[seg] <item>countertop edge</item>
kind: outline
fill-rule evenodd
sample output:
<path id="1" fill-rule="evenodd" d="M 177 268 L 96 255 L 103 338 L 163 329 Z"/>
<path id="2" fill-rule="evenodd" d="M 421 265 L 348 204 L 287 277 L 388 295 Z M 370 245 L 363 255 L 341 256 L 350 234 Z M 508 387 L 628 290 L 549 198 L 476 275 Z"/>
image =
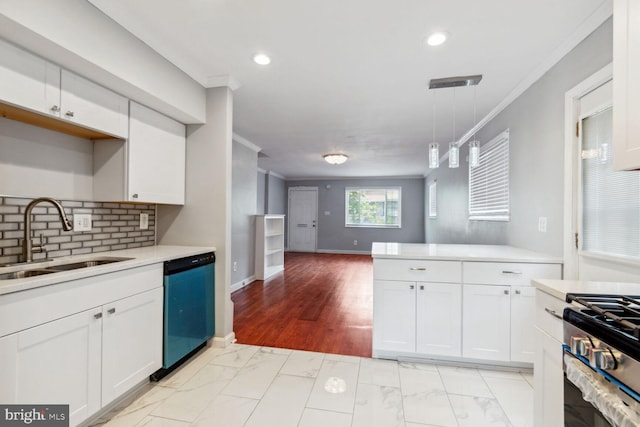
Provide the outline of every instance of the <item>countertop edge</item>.
<path id="1" fill-rule="evenodd" d="M 128 257 L 133 259 L 99 266 L 82 268 L 74 270 L 59 272 L 26 278 L 5 280 L 0 281 L 0 296 L 62 283 L 119 271 L 160 263 L 171 260 L 209 252 L 215 252 L 215 247 L 180 246 L 166 245 L 153 245 L 144 247 L 111 251 L 107 251 L 90 254 L 62 257 L 46 262 L 35 262 L 31 268 L 43 268 L 54 265 L 89 260 L 104 257 Z M 0 273 L 14 271 L 24 268 L 23 266 L 1 267 Z"/>

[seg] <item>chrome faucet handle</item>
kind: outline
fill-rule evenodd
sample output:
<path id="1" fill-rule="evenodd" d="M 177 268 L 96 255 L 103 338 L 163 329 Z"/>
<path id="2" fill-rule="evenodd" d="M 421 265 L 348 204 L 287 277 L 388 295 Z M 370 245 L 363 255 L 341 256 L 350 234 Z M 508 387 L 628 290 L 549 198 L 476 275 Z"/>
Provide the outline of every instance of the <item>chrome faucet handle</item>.
<path id="1" fill-rule="evenodd" d="M 38 236 L 38 243 L 33 243 L 32 248 L 32 252 L 35 253 L 39 253 L 46 252 L 46 246 L 45 248 L 47 238 L 41 232 L 39 236 Z"/>

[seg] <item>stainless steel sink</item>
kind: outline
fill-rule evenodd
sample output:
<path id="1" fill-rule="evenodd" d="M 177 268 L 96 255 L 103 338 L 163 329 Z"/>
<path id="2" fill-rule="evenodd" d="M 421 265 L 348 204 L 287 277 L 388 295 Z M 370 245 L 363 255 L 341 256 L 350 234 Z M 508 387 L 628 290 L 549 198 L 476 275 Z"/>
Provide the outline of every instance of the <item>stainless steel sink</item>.
<path id="1" fill-rule="evenodd" d="M 5 280 L 25 278 L 47 274 L 56 272 L 54 270 L 42 269 L 31 269 L 29 270 L 24 270 L 7 273 L 0 274 L 0 280 Z"/>
<path id="2" fill-rule="evenodd" d="M 47 267 L 47 270 L 60 271 L 65 271 L 83 268 L 103 265 L 118 262 L 134 259 L 133 258 L 117 257 L 104 257 L 106 258 L 101 258 L 84 261 L 80 262 L 76 262 L 67 264 L 55 265 Z"/>
<path id="3" fill-rule="evenodd" d="M 54 265 L 40 268 L 33 268 L 0 274 L 0 280 L 6 280 L 26 278 L 46 274 L 85 268 L 109 264 L 133 259 L 134 258 L 120 257 L 103 257 L 89 260 L 76 262 L 65 264 Z"/>

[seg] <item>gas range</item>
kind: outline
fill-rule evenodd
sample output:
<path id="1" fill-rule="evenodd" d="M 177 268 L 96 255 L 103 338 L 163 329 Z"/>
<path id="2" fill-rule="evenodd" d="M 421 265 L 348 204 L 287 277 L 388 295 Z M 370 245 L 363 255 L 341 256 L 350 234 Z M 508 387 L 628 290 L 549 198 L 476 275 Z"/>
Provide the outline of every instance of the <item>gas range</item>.
<path id="1" fill-rule="evenodd" d="M 585 425 L 640 426 L 640 297 L 619 295 L 567 294 L 566 301 L 573 304 L 563 311 L 565 356 L 564 360 L 565 382 L 565 426 L 567 419 L 585 418 L 584 408 L 578 410 L 567 406 L 568 388 L 576 388 L 581 392 L 583 400 L 588 401 L 596 411 L 594 418 L 603 417 L 611 424 L 591 423 L 580 420 Z M 576 398 L 571 400 L 575 406 Z"/>

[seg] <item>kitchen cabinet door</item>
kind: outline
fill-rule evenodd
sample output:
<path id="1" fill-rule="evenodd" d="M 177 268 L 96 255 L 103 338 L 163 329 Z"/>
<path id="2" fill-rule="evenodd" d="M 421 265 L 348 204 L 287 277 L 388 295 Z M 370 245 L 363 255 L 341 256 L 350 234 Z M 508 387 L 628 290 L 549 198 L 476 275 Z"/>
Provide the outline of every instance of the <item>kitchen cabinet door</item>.
<path id="1" fill-rule="evenodd" d="M 416 331 L 416 349 L 418 353 L 461 357 L 462 321 L 462 285 L 451 283 L 434 283 L 418 282 L 416 309 L 417 326 Z"/>
<path id="2" fill-rule="evenodd" d="M 463 336 L 462 353 L 463 357 L 489 360 L 506 361 L 510 360 L 510 287 L 506 286 L 474 285 L 463 285 Z"/>
<path id="3" fill-rule="evenodd" d="M 0 353 L 2 357 L 0 393 L 0 401 L 8 403 L 70 404 L 70 425 L 76 425 L 100 409 L 101 343 L 101 312 L 99 308 L 82 312 L 7 336 L 0 339 Z"/>
<path id="4" fill-rule="evenodd" d="M 0 40 L 0 100 L 10 104 L 59 118 L 60 96 L 60 68 L 5 41 Z"/>
<path id="5" fill-rule="evenodd" d="M 519 362 L 534 363 L 536 349 L 535 340 L 535 334 L 536 288 L 529 286 L 511 288 L 511 324 L 510 341 L 511 361 Z"/>
<path id="6" fill-rule="evenodd" d="M 107 304 L 103 308 L 102 384 L 102 406 L 106 405 L 146 378 L 162 366 L 163 293 L 162 287 Z"/>
<path id="7" fill-rule="evenodd" d="M 637 77 L 640 73 L 640 28 L 637 24 L 640 20 L 640 3 L 636 0 L 614 0 L 613 59 L 613 153 L 614 170 L 631 170 L 640 168 L 640 126 L 637 121 L 640 114 L 640 82 Z"/>
<path id="8" fill-rule="evenodd" d="M 128 151 L 128 189 L 127 200 L 134 201 L 182 205 L 185 201 L 186 130 L 184 125 L 145 107 L 135 103 L 131 102 L 130 123 L 130 133 L 127 145 Z"/>
<path id="9" fill-rule="evenodd" d="M 537 346 L 537 351 L 535 357 L 534 382 L 534 427 L 564 427 L 564 379 L 562 361 L 563 354 L 560 342 L 538 328 L 534 328 Z"/>
<path id="10" fill-rule="evenodd" d="M 374 355 L 377 350 L 388 351 L 415 352 L 416 334 L 416 282 L 374 280 L 373 299 L 373 343 Z"/>
<path id="11" fill-rule="evenodd" d="M 60 117 L 73 123 L 121 138 L 126 138 L 128 134 L 128 100 L 121 96 L 99 85 L 74 74 L 63 69 L 61 73 L 61 92 L 60 96 L 61 110 Z"/>

